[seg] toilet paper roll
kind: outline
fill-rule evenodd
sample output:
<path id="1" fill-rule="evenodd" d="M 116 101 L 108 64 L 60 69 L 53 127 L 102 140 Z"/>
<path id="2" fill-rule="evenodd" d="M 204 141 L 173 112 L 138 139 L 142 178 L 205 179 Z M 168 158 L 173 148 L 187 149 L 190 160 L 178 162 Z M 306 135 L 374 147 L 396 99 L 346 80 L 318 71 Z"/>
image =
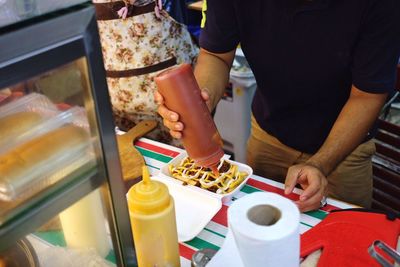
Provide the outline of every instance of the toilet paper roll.
<path id="1" fill-rule="evenodd" d="M 234 202 L 228 209 L 228 219 L 229 227 L 234 237 L 234 241 L 236 245 L 243 263 L 245 267 L 271 266 L 290 267 L 299 266 L 300 242 L 299 226 L 300 218 L 300 214 L 297 206 L 288 199 L 274 193 L 256 192 L 245 196 Z"/>

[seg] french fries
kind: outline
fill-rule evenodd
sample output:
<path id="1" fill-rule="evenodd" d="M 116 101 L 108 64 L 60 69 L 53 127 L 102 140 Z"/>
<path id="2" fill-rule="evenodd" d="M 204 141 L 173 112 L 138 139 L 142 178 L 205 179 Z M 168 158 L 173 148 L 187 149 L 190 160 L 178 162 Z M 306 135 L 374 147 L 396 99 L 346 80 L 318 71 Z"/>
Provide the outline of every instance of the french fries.
<path id="1" fill-rule="evenodd" d="M 244 172 L 238 170 L 238 166 L 232 164 L 224 160 L 223 159 L 218 167 L 219 173 L 218 177 L 212 173 L 211 169 L 198 166 L 196 166 L 194 162 L 191 158 L 187 157 L 182 160 L 178 166 L 170 165 L 168 167 L 170 175 L 175 178 L 184 182 L 184 184 L 188 184 L 202 188 L 213 192 L 219 194 L 223 194 L 228 193 L 232 191 L 244 180 L 248 173 Z"/>

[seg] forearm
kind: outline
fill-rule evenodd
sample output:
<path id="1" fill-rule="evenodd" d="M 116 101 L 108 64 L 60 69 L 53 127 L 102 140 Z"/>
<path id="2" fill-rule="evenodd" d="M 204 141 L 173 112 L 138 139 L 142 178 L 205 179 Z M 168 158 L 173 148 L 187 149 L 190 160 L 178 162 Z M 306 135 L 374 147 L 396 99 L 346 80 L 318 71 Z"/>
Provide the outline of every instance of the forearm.
<path id="1" fill-rule="evenodd" d="M 353 86 L 350 96 L 332 128 L 330 133 L 322 146 L 316 154 L 311 157 L 308 163 L 315 166 L 321 170 L 326 176 L 330 174 L 343 159 L 348 155 L 362 142 L 378 115 L 386 99 L 387 94 L 371 94 L 363 92 Z"/>
<path id="2" fill-rule="evenodd" d="M 224 91 L 229 80 L 229 74 L 232 63 L 234 56 L 235 51 L 230 52 L 222 54 L 215 54 L 207 51 L 201 48 L 195 69 L 194 73 L 197 81 L 201 89 L 206 89 L 210 96 L 209 107 L 211 110 L 214 109 L 224 93 Z"/>

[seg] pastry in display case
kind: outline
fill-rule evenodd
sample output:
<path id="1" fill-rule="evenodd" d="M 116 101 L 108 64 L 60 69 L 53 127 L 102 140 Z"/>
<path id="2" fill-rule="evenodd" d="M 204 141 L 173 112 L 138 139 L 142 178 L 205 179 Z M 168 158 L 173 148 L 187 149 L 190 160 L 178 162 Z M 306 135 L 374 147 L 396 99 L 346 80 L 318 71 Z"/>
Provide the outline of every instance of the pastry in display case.
<path id="1" fill-rule="evenodd" d="M 90 143 L 90 138 L 84 108 L 76 106 L 61 113 L 45 96 L 33 93 L 23 97 L 4 106 L 0 106 L 0 200 L 11 200 L 35 193 L 31 186 L 40 187 L 40 184 L 46 184 L 47 177 L 56 176 L 65 169 L 74 170 L 70 165 L 82 166 L 87 162 L 93 162 L 94 156 Z M 83 164 L 77 164 L 80 160 Z M 30 192 L 27 192 L 28 187 Z"/>
<path id="2" fill-rule="evenodd" d="M 9 26 L 0 29 L 0 77 L 0 174 L 0 266 L 124 266 L 136 266 L 136 259 L 115 135 L 115 131 L 103 65 L 94 9 L 90 3 L 84 3 Z M 9 43 L 19 43 L 13 48 Z"/>
<path id="3" fill-rule="evenodd" d="M 84 109 L 77 106 L 62 112 L 57 109 L 46 96 L 33 93 L 0 107 L 0 200 L 7 201 L 29 197 L 72 172 L 86 165 L 95 165 L 95 159 L 92 147 Z"/>
<path id="4" fill-rule="evenodd" d="M 25 82 L 25 86 L 12 86 L 6 89 L 13 95 L 17 95 L 12 100 L 0 102 L 0 225 L 16 217 L 31 205 L 35 197 L 61 182 L 82 175 L 89 170 L 97 168 L 96 155 L 92 144 L 98 142 L 98 137 L 91 134 L 88 119 L 84 105 L 79 105 L 83 97 L 78 94 L 83 92 L 80 80 L 75 79 L 75 85 L 78 89 L 73 97 L 67 87 L 73 86 L 69 80 L 67 85 L 58 81 L 60 72 L 56 69 L 33 78 Z M 100 261 L 108 256 L 112 250 L 103 201 L 100 189 L 96 189 L 61 212 L 53 220 L 53 227 L 49 230 L 46 226 L 38 228 L 34 233 L 16 242 L 14 246 L 5 251 L 3 259 L 7 266 L 39 266 L 39 258 L 46 266 L 46 255 L 55 245 L 64 246 L 63 254 L 68 255 L 70 248 L 76 253 L 80 253 L 81 260 L 85 259 L 86 252 L 91 254 L 91 260 Z M 48 96 L 37 90 L 39 83 L 42 90 L 49 91 L 53 88 L 57 88 L 58 94 Z M 69 69 L 83 77 L 77 63 L 68 65 Z M 37 256 L 34 247 L 49 247 Z M 24 253 L 33 257 L 22 256 L 17 259 L 15 255 Z M 29 261 L 29 265 L 24 265 L 18 261 L 23 260 Z M 60 243 L 55 241 L 54 236 L 64 241 Z M 52 265 L 57 257 L 53 255 L 51 261 Z M 45 78 L 47 82 L 45 88 L 42 83 Z M 63 65 L 61 72 L 66 69 Z M 78 266 L 74 263 L 69 266 Z"/>

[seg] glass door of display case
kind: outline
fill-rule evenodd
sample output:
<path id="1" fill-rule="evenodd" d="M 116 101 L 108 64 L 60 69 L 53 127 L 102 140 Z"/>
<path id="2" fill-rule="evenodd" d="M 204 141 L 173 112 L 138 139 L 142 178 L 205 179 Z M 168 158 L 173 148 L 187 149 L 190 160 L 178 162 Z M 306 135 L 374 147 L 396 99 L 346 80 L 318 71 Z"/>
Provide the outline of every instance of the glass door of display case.
<path id="1" fill-rule="evenodd" d="M 34 255 L 28 266 L 36 266 L 35 262 L 54 260 L 61 254 L 60 258 L 80 259 L 82 264 L 88 259 L 104 259 L 119 266 L 137 266 L 125 194 L 126 190 L 123 184 L 112 115 L 101 52 L 94 9 L 90 3 L 85 3 L 0 28 L 0 257 L 0 263 L 13 260 L 10 255 L 17 255 L 15 251 L 22 248 Z"/>

